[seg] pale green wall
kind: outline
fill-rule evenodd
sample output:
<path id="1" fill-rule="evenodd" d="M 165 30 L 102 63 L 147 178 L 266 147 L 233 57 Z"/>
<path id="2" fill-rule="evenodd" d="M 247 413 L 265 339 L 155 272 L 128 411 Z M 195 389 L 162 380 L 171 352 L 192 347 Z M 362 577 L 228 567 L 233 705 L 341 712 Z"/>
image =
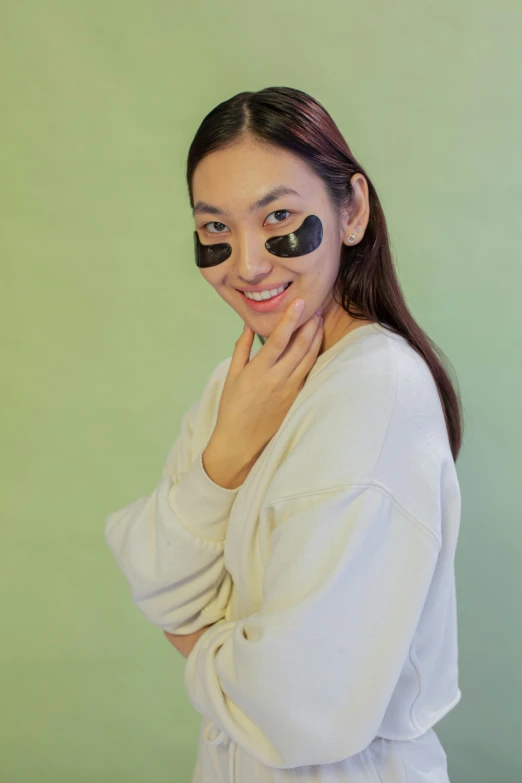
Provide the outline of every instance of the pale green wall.
<path id="1" fill-rule="evenodd" d="M 182 2 L 61 1 L 12 0 L 1 4 L 2 137 L 1 141 L 3 374 L 2 503 L 0 592 L 2 600 L 0 778 L 7 783 L 188 783 L 195 759 L 199 718 L 183 689 L 183 659 L 138 612 L 102 538 L 105 514 L 154 489 L 168 449 L 178 435 L 180 419 L 220 359 L 230 356 L 243 323 L 202 279 L 193 261 L 192 226 L 184 178 L 185 153 L 201 119 L 214 105 L 240 91 L 280 84 L 304 89 L 326 105 L 375 183 L 385 208 L 402 285 L 416 318 L 452 361 L 459 378 L 466 412 L 465 446 L 457 465 L 464 501 L 457 564 L 462 702 L 436 729 L 448 753 L 452 783 L 514 783 L 522 778 L 519 748 L 521 544 L 520 482 L 522 329 L 520 324 L 521 106 L 521 6 L 512 1 L 374 2 Z"/>

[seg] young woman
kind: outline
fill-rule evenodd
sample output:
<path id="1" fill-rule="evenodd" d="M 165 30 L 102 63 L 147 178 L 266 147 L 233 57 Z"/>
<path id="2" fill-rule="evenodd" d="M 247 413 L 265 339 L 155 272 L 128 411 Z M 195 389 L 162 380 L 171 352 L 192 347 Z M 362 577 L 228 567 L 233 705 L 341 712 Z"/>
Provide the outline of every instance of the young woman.
<path id="1" fill-rule="evenodd" d="M 276 87 L 241 93 L 218 105 L 203 119 L 188 153 L 187 181 L 195 222 L 195 258 L 202 276 L 246 324 L 231 356 L 217 364 L 200 398 L 187 410 L 155 491 L 106 517 L 105 539 L 130 584 L 132 600 L 186 658 L 185 683 L 192 704 L 202 715 L 198 757 L 191 783 L 317 783 L 448 783 L 447 758 L 433 726 L 459 702 L 454 558 L 460 522 L 460 493 L 455 464 L 463 436 L 460 399 L 433 345 L 408 310 L 394 270 L 384 216 L 374 187 L 326 110 L 309 95 L 293 88 Z M 250 356 L 256 333 L 262 346 Z"/>

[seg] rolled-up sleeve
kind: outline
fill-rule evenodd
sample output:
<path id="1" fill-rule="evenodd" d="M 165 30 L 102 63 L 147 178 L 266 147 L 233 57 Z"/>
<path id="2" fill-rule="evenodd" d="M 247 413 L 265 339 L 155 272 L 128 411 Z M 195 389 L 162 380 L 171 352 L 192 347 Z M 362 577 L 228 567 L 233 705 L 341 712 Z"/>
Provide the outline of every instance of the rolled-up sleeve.
<path id="1" fill-rule="evenodd" d="M 129 585 L 132 600 L 152 624 L 172 633 L 189 634 L 224 616 L 231 589 L 231 578 L 224 564 L 224 548 L 230 512 L 239 488 L 227 489 L 215 483 L 206 473 L 202 459 L 204 448 L 192 459 L 194 419 L 202 403 L 198 400 L 183 416 L 180 435 L 168 454 L 159 483 L 151 494 L 140 498 L 107 516 L 104 523 L 104 538 Z"/>
<path id="2" fill-rule="evenodd" d="M 352 485 L 280 500 L 273 507 L 275 526 L 271 535 L 271 551 L 263 579 L 263 599 L 258 612 L 237 621 L 221 619 L 200 636 L 185 663 L 185 685 L 193 706 L 243 749 L 265 765 L 280 768 L 337 762 L 364 749 L 375 737 L 403 667 L 432 579 L 441 543 L 433 531 L 402 508 L 388 491 L 375 484 Z"/>

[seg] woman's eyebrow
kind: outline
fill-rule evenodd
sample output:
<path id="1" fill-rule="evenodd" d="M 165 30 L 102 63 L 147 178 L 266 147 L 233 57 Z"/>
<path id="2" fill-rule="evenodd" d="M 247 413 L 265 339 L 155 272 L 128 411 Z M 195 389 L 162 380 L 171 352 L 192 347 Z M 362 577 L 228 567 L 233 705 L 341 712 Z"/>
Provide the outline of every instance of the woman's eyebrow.
<path id="1" fill-rule="evenodd" d="M 296 195 L 303 198 L 299 193 L 292 188 L 282 185 L 273 189 L 249 207 L 248 212 L 251 213 L 261 208 L 266 206 L 280 197 L 284 195 Z M 207 213 L 229 217 L 229 213 L 203 201 L 198 201 L 192 210 L 193 216 L 197 213 Z"/>

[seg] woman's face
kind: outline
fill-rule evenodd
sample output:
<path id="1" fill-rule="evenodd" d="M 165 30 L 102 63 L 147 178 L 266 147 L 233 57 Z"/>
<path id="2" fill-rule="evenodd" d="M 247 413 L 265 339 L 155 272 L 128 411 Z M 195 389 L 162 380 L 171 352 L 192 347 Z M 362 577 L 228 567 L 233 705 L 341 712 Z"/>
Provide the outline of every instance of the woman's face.
<path id="1" fill-rule="evenodd" d="M 323 182 L 299 157 L 279 148 L 264 148 L 249 139 L 206 155 L 195 169 L 192 183 L 194 202 L 195 229 L 202 244 L 228 243 L 232 249 L 231 255 L 219 264 L 200 268 L 201 274 L 256 334 L 268 337 L 294 299 L 301 298 L 306 302 L 296 326 L 306 322 L 323 305 L 324 332 L 342 329 L 353 319 L 333 301 L 332 290 L 338 272 L 342 245 L 351 225 L 332 211 Z M 295 232 L 309 215 L 320 217 L 323 233 L 321 243 L 311 252 L 293 257 L 282 257 L 272 254 L 265 246 L 266 240 Z M 241 291 L 251 288 L 263 290 L 277 288 L 289 282 L 293 284 L 271 309 L 261 312 L 254 309 Z M 258 200 L 282 185 L 296 192 L 280 196 L 253 211 L 248 210 Z M 359 242 L 366 224 L 358 215 L 357 224 L 362 230 L 356 237 Z"/>

